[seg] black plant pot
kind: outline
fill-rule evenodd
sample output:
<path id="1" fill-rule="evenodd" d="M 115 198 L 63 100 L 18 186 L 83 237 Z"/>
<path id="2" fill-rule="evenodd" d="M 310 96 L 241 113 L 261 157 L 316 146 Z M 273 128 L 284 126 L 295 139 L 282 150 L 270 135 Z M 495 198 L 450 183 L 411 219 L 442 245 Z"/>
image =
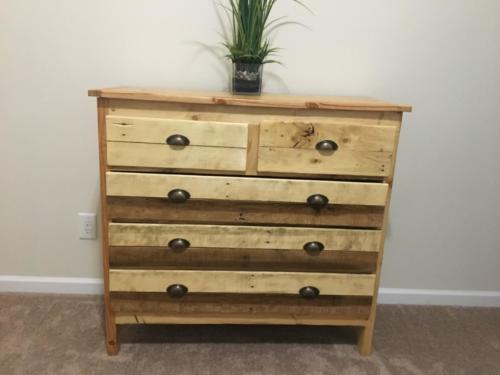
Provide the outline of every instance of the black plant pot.
<path id="1" fill-rule="evenodd" d="M 263 64 L 257 63 L 249 63 L 233 62 L 233 73 L 232 88 L 233 94 L 254 94 L 258 95 L 261 93 L 262 83 Z"/>

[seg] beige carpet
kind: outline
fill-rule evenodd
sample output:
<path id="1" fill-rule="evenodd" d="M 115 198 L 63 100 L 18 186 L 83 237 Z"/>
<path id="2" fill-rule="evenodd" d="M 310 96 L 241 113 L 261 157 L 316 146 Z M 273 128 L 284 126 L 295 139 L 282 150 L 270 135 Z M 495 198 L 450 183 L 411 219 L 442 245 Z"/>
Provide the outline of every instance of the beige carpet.
<path id="1" fill-rule="evenodd" d="M 109 358 L 105 353 L 101 313 L 102 303 L 99 297 L 2 294 L 0 298 L 0 375 L 23 374 L 148 374 L 364 374 L 447 374 L 500 375 L 500 309 L 392 306 L 380 306 L 376 330 L 374 355 L 366 358 L 358 356 L 353 332 L 350 328 L 239 326 L 127 326 L 120 329 L 122 344 L 120 355 Z"/>

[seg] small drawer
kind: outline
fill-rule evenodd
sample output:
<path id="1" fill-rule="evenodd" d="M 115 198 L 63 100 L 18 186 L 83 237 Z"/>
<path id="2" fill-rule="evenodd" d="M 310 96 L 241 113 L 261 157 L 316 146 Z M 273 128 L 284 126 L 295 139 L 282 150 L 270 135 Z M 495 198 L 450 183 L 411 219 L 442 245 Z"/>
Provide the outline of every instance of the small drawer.
<path id="1" fill-rule="evenodd" d="M 267 173 L 271 172 L 291 174 L 295 173 L 321 175 L 336 175 L 374 177 L 382 177 L 389 176 L 391 172 L 398 128 L 393 126 L 371 126 L 322 122 L 264 121 L 260 124 L 260 137 L 258 155 L 258 172 Z"/>
<path id="2" fill-rule="evenodd" d="M 246 167 L 248 135 L 248 126 L 244 123 L 229 123 L 210 121 L 198 121 L 174 119 L 108 116 L 106 118 L 107 142 L 107 164 L 113 168 L 138 168 L 174 170 L 240 172 L 245 171 Z"/>
<path id="3" fill-rule="evenodd" d="M 310 298 L 323 295 L 373 296 L 375 284 L 375 275 L 353 274 L 333 274 L 297 272 L 258 272 L 236 271 L 199 271 L 119 269 L 110 269 L 110 292 L 166 292 L 175 297 L 181 297 L 189 293 L 269 294 L 277 294 L 300 295 L 306 298 Z"/>
<path id="4" fill-rule="evenodd" d="M 381 244 L 382 234 L 380 230 L 307 228 L 303 227 L 273 227 L 251 226 L 201 225 L 176 224 L 109 223 L 109 246 L 151 246 L 185 250 L 189 248 L 218 248 L 303 250 L 312 254 L 317 254 L 323 251 L 357 251 L 378 252 Z"/>

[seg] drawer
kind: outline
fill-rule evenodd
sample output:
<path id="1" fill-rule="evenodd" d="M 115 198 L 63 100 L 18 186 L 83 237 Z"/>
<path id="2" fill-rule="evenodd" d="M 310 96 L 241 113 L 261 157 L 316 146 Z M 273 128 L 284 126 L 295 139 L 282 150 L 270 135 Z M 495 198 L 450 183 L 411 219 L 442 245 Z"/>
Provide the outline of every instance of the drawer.
<path id="1" fill-rule="evenodd" d="M 229 123 L 210 121 L 199 121 L 175 119 L 108 116 L 106 118 L 107 144 L 107 162 L 110 167 L 133 168 L 153 168 L 173 170 L 181 169 L 197 171 L 210 171 L 243 172 L 246 168 L 248 133 L 248 125 L 244 123 Z"/>
<path id="2" fill-rule="evenodd" d="M 145 270 L 109 269 L 110 292 L 165 292 L 170 285 L 180 284 L 187 288 L 188 293 L 224 293 L 247 294 L 287 294 L 298 295 L 300 290 L 305 287 L 313 287 L 319 290 L 319 295 L 336 295 L 373 296 L 375 284 L 375 275 L 351 274 L 334 274 L 295 272 L 257 272 L 235 271 Z"/>
<path id="3" fill-rule="evenodd" d="M 371 126 L 323 122 L 264 121 L 260 124 L 260 136 L 258 154 L 258 171 L 262 172 L 314 174 L 319 175 L 336 175 L 378 177 L 383 177 L 391 175 L 396 140 L 398 133 L 398 127 L 390 126 Z"/>
<path id="4" fill-rule="evenodd" d="M 167 224 L 109 223 L 109 246 L 159 246 L 177 248 L 208 248 L 269 249 L 294 250 L 301 250 L 307 248 L 310 252 L 333 251 L 359 251 L 378 252 L 381 244 L 382 234 L 381 230 L 330 229 L 320 228 L 241 226 L 207 225 Z M 174 244 L 170 242 L 177 239 L 181 240 L 185 245 Z"/>

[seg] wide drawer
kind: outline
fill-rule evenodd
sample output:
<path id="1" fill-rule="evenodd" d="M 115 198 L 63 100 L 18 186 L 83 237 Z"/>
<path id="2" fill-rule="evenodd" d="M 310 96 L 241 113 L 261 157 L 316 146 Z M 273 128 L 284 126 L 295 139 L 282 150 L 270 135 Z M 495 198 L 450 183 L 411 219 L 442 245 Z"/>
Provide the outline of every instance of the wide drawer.
<path id="1" fill-rule="evenodd" d="M 248 125 L 244 123 L 229 123 L 210 121 L 199 121 L 175 119 L 109 116 L 106 119 L 107 143 L 107 162 L 110 167 L 123 168 L 153 168 L 173 170 L 177 170 L 243 172 L 246 168 L 248 133 Z"/>
<path id="2" fill-rule="evenodd" d="M 305 287 L 313 287 L 319 290 L 319 295 L 337 295 L 370 296 L 374 295 L 375 275 L 353 274 L 334 274 L 295 272 L 257 272 L 235 271 L 194 271 L 109 269 L 110 292 L 165 292 L 170 285 L 184 285 L 189 293 L 225 293 L 248 294 L 293 294 L 298 295 L 301 289 Z"/>
<path id="3" fill-rule="evenodd" d="M 180 189 L 188 193 L 191 200 L 220 200 L 293 203 L 306 203 L 309 197 L 316 195 L 322 195 L 327 198 L 329 204 L 350 205 L 384 206 L 386 202 L 388 185 L 384 183 L 373 183 L 333 181 L 302 180 L 261 178 L 179 175 L 107 172 L 107 196 L 114 196 L 167 198 L 170 191 Z"/>
<path id="4" fill-rule="evenodd" d="M 263 121 L 260 125 L 260 134 L 257 169 L 259 172 L 292 173 L 326 175 L 342 175 L 376 177 L 385 177 L 391 174 L 396 139 L 398 132 L 398 128 L 393 126 L 370 126 L 329 122 L 273 121 Z"/>
<path id="5" fill-rule="evenodd" d="M 381 245 L 382 232 L 377 230 L 334 229 L 299 227 L 271 227 L 249 226 L 202 225 L 172 224 L 109 223 L 109 246 L 161 246 L 175 248 L 179 248 L 179 244 L 173 244 L 172 241 L 177 240 L 185 244 L 183 249 L 194 248 L 238 248 L 255 249 L 310 250 L 314 252 L 323 251 L 359 251 L 378 252 Z"/>

